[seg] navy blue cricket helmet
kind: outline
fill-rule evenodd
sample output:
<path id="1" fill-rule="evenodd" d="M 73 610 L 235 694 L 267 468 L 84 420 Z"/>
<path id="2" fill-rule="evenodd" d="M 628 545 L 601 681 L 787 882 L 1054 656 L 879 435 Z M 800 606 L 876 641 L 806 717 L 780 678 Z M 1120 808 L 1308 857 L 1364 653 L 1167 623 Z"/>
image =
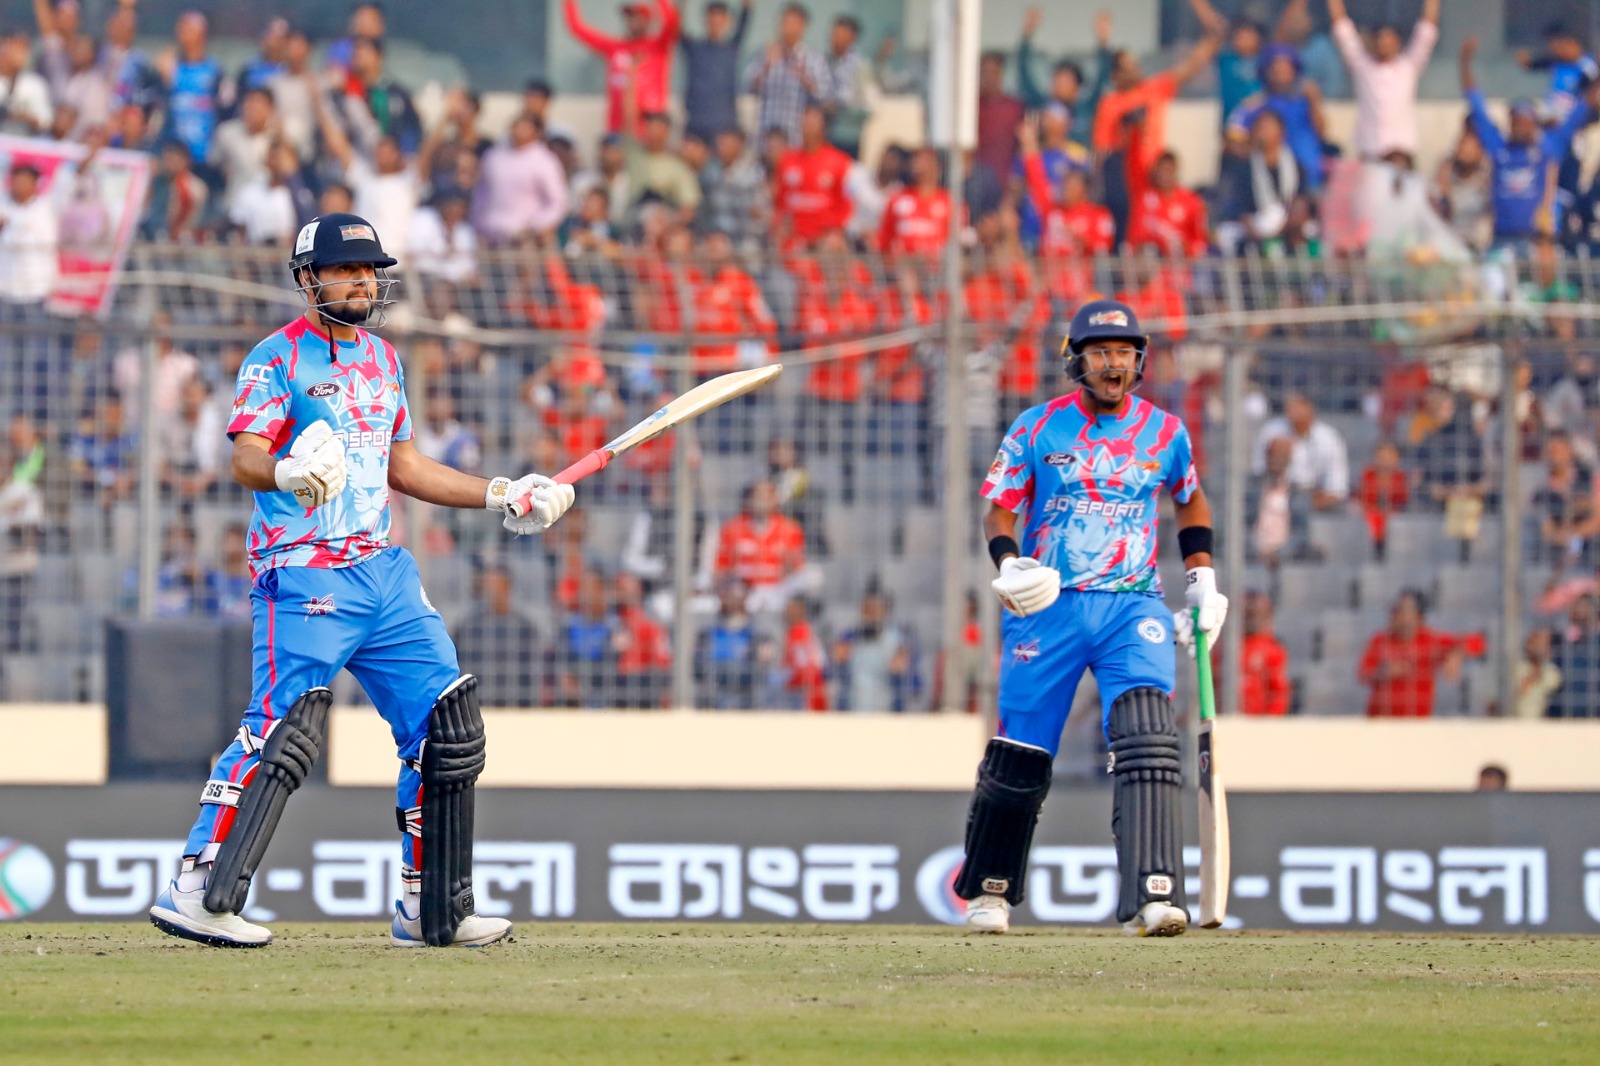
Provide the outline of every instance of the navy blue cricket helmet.
<path id="1" fill-rule="evenodd" d="M 1131 342 L 1138 351 L 1133 388 L 1137 388 L 1144 375 L 1145 357 L 1150 338 L 1142 331 L 1136 313 L 1126 304 L 1111 299 L 1100 299 L 1084 303 L 1072 317 L 1062 354 L 1067 357 L 1067 375 L 1081 386 L 1088 387 L 1084 377 L 1088 371 L 1081 353 L 1092 342 L 1118 340 Z"/>
<path id="2" fill-rule="evenodd" d="M 373 325 L 382 325 L 389 307 L 396 301 L 389 296 L 397 280 L 387 275 L 386 269 L 397 265 L 397 260 L 385 253 L 373 226 L 360 216 L 348 213 L 331 213 L 320 216 L 305 224 L 298 233 L 289 264 L 296 289 L 304 295 L 310 307 L 325 317 L 351 325 L 365 325 L 375 315 L 377 320 Z M 376 272 L 377 292 L 365 314 L 346 312 L 347 305 L 328 303 L 321 295 L 323 284 L 317 273 L 327 267 L 347 264 L 370 264 Z"/>

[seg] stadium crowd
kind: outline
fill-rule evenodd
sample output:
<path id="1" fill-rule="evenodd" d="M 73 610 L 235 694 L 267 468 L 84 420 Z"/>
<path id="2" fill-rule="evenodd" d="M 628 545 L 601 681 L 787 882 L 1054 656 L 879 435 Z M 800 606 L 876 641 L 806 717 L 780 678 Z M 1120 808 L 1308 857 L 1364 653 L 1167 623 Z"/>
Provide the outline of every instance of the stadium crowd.
<path id="1" fill-rule="evenodd" d="M 1474 78 L 1475 38 L 1456 57 L 1467 115 L 1447 159 L 1419 159 L 1415 95 L 1438 38 L 1439 0 L 1426 0 L 1415 26 L 1356 26 L 1337 0 L 1322 21 L 1305 0 L 1267 3 L 1268 20 L 1226 19 L 1205 0 L 1189 0 L 1204 35 L 1166 68 L 1147 72 L 1101 13 L 1089 56 L 1042 56 L 1034 42 L 1045 15 L 1027 12 L 1014 50 L 980 57 L 976 148 L 965 154 L 962 204 L 951 205 L 939 151 L 892 143 L 863 160 L 863 130 L 884 95 L 919 89 L 920 74 L 887 40 L 869 51 L 852 16 L 816 27 L 802 3 L 783 5 L 773 41 L 749 39 L 752 2 L 705 4 L 698 27 L 670 0 L 623 4 L 623 34 L 605 34 L 565 0 L 567 31 L 605 65 L 606 130 L 588 137 L 551 117 L 559 86 L 530 79 L 503 137 L 486 137 L 477 93 L 453 86 L 431 122 L 385 61 L 389 27 L 380 3 L 356 4 L 343 37 L 318 43 L 281 18 L 267 21 L 256 56 L 232 71 L 213 58 L 204 14 L 183 14 L 165 48 L 143 50 L 135 0 L 120 0 L 96 35 L 73 0 L 35 0 L 35 24 L 0 27 L 0 132 L 89 147 L 146 152 L 154 172 L 136 229 L 150 243 L 284 247 L 316 213 L 352 210 L 371 220 L 434 319 L 467 327 L 418 351 L 432 365 L 419 436 L 424 451 L 469 470 L 489 451 L 516 451 L 544 470 L 604 442 L 630 408 L 657 399 L 663 380 L 603 361 L 592 342 L 602 328 L 686 339 L 699 375 L 933 322 L 945 309 L 938 257 L 954 225 L 969 249 L 964 300 L 981 348 L 997 351 L 997 420 L 1059 383 L 1046 358 L 1052 326 L 1090 294 L 1111 291 L 1166 327 L 1150 366 L 1153 397 L 1196 420 L 1215 385 L 1173 367 L 1206 258 L 1238 254 L 1314 262 L 1372 255 L 1423 265 L 1507 254 L 1535 264 L 1529 304 L 1573 299 L 1561 252 L 1600 247 L 1600 184 L 1585 181 L 1573 139 L 1595 117 L 1600 71 L 1576 30 L 1551 24 L 1544 54 L 1518 58 L 1551 74 L 1542 99 L 1512 102 L 1506 126 L 1493 119 Z M 816 621 L 817 559 L 831 553 L 795 439 L 770 440 L 767 479 L 748 486 L 738 515 L 699 516 L 704 627 L 695 674 L 725 706 L 911 707 L 927 701 L 935 661 L 875 584 L 861 598 L 859 623 L 829 641 Z M 1385 366 L 1379 438 L 1355 454 L 1316 404 L 1354 406 L 1312 380 L 1266 399 L 1248 488 L 1250 561 L 1268 570 L 1318 558 L 1312 515 L 1359 514 L 1380 560 L 1391 515 L 1424 509 L 1466 532 L 1494 499 L 1495 396 Z M 1553 573 L 1542 610 L 1569 622 L 1529 634 L 1522 713 L 1591 713 L 1596 702 L 1559 679 L 1600 676 L 1594 573 L 1600 562 L 1595 433 L 1600 387 L 1569 318 L 1531 327 L 1549 347 L 1519 368 L 1526 462 L 1548 467 L 1532 554 Z M 647 450 L 610 502 L 638 508 L 623 563 L 590 559 L 578 518 L 545 543 L 564 620 L 501 686 L 523 702 L 660 704 L 670 660 L 658 609 L 668 500 L 653 495 L 671 454 Z M 818 361 L 808 368 L 797 437 L 838 468 L 838 502 L 853 503 L 863 463 L 892 446 L 907 464 L 909 503 L 933 504 L 929 368 L 909 342 Z M 123 352 L 108 369 L 109 387 L 10 417 L 0 529 L 18 546 L 43 524 L 36 486 L 50 451 L 105 508 L 130 498 L 137 355 Z M 199 359 L 161 337 L 156 405 L 164 419 L 162 485 L 181 506 L 232 499 L 218 445 L 240 347 Z M 15 322 L 42 317 L 71 210 L 42 192 L 36 167 L 14 164 L 0 206 L 0 312 Z M 1434 672 L 1482 650 L 1482 639 L 1435 634 L 1420 622 L 1425 595 L 1405 594 L 1359 664 L 1374 714 L 1430 714 Z M 238 616 L 249 578 L 229 554 L 204 567 L 183 524 L 168 531 L 160 580 L 162 613 Z M 1189 189 L 1165 133 L 1173 99 L 1208 84 L 1220 100 L 1218 181 Z M 1293 703 L 1266 588 L 1245 598 L 1249 713 L 1286 713 Z M 461 641 L 532 643 L 512 605 L 507 568 L 490 560 L 474 576 L 477 613 Z M 503 367 L 470 338 L 473 325 L 546 329 L 570 340 Z M 508 380 L 540 431 L 531 438 L 491 428 L 484 379 Z M 1322 103 L 1354 95 L 1354 138 L 1331 140 Z M 1257 383 L 1305 379 L 1263 357 Z M 21 610 L 8 610 L 7 648 L 22 647 Z M 1296 336 L 1281 328 L 1256 338 L 1265 348 Z M 19 604 L 25 575 L 0 574 Z M 757 121 L 741 125 L 740 97 L 748 95 Z M 448 550 L 460 531 L 432 529 Z"/>

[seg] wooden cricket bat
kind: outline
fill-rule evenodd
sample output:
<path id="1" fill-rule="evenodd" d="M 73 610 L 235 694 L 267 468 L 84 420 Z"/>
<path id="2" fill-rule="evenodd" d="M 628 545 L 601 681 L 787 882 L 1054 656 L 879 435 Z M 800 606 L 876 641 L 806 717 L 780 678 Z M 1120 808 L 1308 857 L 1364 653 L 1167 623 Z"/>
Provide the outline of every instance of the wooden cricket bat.
<path id="1" fill-rule="evenodd" d="M 603 469 L 615 458 L 670 429 L 764 385 L 778 377 L 784 369 L 780 363 L 769 366 L 732 372 L 705 382 L 674 399 L 599 449 L 593 451 L 553 476 L 556 482 L 570 485 Z M 518 518 L 529 509 L 528 496 L 510 503 L 509 511 Z"/>
<path id="2" fill-rule="evenodd" d="M 1231 875 L 1230 837 L 1225 788 L 1216 771 L 1215 701 L 1209 643 L 1198 623 L 1199 609 L 1195 609 L 1195 644 L 1200 710 L 1198 745 L 1199 790 L 1198 795 L 1199 830 L 1201 854 L 1200 879 L 1199 924 L 1207 930 L 1221 926 L 1226 916 Z"/>

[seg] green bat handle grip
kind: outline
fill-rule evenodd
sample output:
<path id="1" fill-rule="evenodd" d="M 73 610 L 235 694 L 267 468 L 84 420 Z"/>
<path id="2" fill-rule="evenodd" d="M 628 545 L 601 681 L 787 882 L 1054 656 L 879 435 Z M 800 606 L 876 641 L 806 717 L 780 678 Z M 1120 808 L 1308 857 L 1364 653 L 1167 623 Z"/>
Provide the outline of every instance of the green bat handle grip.
<path id="1" fill-rule="evenodd" d="M 1194 625 L 1193 635 L 1198 684 L 1201 721 L 1209 721 L 1215 717 L 1215 701 L 1211 660 L 1209 652 L 1209 642 L 1204 631 L 1200 627 L 1199 622 L 1200 608 L 1193 608 L 1192 613 Z"/>

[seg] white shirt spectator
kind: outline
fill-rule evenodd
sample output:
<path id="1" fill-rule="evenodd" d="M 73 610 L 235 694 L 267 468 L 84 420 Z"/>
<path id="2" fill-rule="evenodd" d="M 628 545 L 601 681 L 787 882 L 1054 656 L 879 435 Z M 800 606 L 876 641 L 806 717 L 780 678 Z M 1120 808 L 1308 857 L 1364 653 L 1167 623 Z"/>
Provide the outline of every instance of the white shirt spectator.
<path id="1" fill-rule="evenodd" d="M 420 184 L 414 165 L 394 173 L 380 174 L 360 156 L 355 155 L 347 169 L 346 178 L 355 193 L 355 212 L 374 226 L 387 253 L 402 261 L 402 269 L 414 264 L 406 263 L 411 226 L 420 201 Z"/>
<path id="2" fill-rule="evenodd" d="M 265 177 L 267 172 L 267 157 L 274 136 L 266 129 L 258 133 L 251 133 L 240 118 L 221 123 L 216 129 L 211 142 L 208 161 L 222 172 L 225 178 L 224 205 L 231 212 L 240 193 L 246 186 Z"/>
<path id="3" fill-rule="evenodd" d="M 519 148 L 506 144 L 497 145 L 484 154 L 474 202 L 474 223 L 480 233 L 494 243 L 507 243 L 528 232 L 545 233 L 558 227 L 567 215 L 567 181 L 559 161 L 542 141 L 533 141 Z"/>
<path id="4" fill-rule="evenodd" d="M 874 237 L 879 231 L 883 214 L 890 196 L 888 192 L 879 185 L 874 170 L 861 162 L 855 162 L 849 167 L 844 182 L 844 190 L 853 207 L 852 214 L 845 228 L 851 236 L 865 239 Z"/>
<path id="5" fill-rule="evenodd" d="M 1416 156 L 1418 131 L 1415 105 L 1419 80 L 1438 39 L 1438 27 L 1429 19 L 1418 21 L 1405 49 L 1390 62 L 1381 62 L 1368 53 L 1352 20 L 1347 17 L 1332 24 L 1332 35 L 1350 71 L 1357 102 L 1357 118 L 1354 131 L 1355 147 L 1360 158 L 1378 158 L 1397 150 Z"/>
<path id="6" fill-rule="evenodd" d="M 1280 416 L 1267 421 L 1258 435 L 1252 469 L 1258 474 L 1266 469 L 1266 444 L 1275 438 L 1284 437 L 1293 440 L 1293 450 L 1287 471 L 1288 482 L 1294 487 L 1310 493 L 1324 493 L 1333 498 L 1343 499 L 1348 497 L 1350 484 L 1347 446 L 1340 433 L 1330 425 L 1320 420 L 1314 421 L 1304 437 L 1297 436 L 1288 419 Z"/>
<path id="7" fill-rule="evenodd" d="M 36 72 L 24 70 L 11 77 L 0 75 L 0 132 L 30 134 L 48 130 L 54 114 L 48 83 Z"/>
<path id="8" fill-rule="evenodd" d="M 286 72 L 274 76 L 269 82 L 282 135 L 295 149 L 300 160 L 312 159 L 315 151 L 316 115 L 312 96 L 313 82 L 304 74 L 297 75 Z"/>
<path id="9" fill-rule="evenodd" d="M 169 347 L 158 355 L 155 383 L 155 411 L 162 416 L 172 416 L 178 409 L 180 396 L 184 385 L 187 381 L 200 375 L 200 361 L 192 354 Z M 120 397 L 138 397 L 140 393 L 140 380 L 143 357 L 142 346 L 135 345 L 118 353 L 114 361 L 112 371 L 113 383 Z M 140 404 L 133 402 L 124 404 L 125 420 L 131 428 L 137 426 Z"/>
<path id="10" fill-rule="evenodd" d="M 44 195 L 36 194 L 26 204 L 19 204 L 7 196 L 0 200 L 0 280 L 0 300 L 15 304 L 43 304 L 55 287 L 58 278 L 59 222 L 56 207 Z"/>
<path id="11" fill-rule="evenodd" d="M 414 216 L 408 244 L 412 267 L 417 273 L 455 284 L 466 283 L 477 274 L 477 236 L 470 223 L 463 221 L 450 227 L 433 207 L 422 207 Z"/>
<path id="12" fill-rule="evenodd" d="M 255 245 L 275 244 L 288 245 L 299 228 L 298 216 L 292 195 L 286 185 L 271 186 L 264 178 L 259 178 L 240 188 L 229 209 L 229 221 L 244 229 L 247 242 Z"/>

